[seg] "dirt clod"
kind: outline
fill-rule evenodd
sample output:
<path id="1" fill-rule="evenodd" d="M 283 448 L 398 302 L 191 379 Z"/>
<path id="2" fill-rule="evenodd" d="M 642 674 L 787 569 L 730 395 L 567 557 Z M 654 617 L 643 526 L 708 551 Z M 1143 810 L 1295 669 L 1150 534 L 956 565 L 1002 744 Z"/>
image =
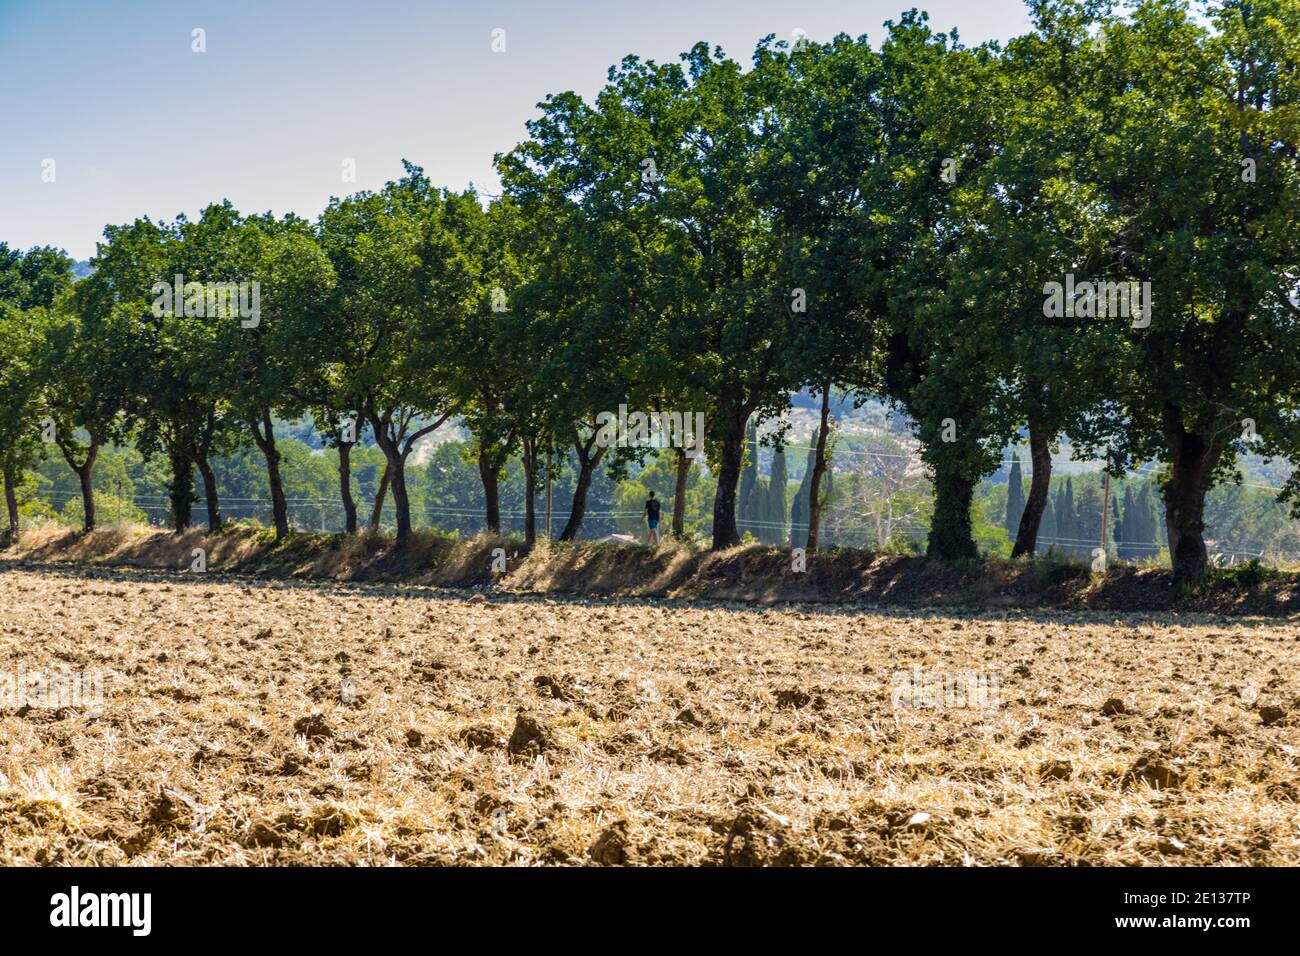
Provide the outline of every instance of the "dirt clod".
<path id="1" fill-rule="evenodd" d="M 812 696 L 796 688 L 778 690 L 774 692 L 778 707 L 793 709 L 798 709 L 804 707 L 812 701 Z"/>
<path id="2" fill-rule="evenodd" d="M 1141 756 L 1132 766 L 1124 777 L 1124 782 L 1129 785 L 1139 782 L 1143 782 L 1156 789 L 1169 789 L 1181 786 L 1184 778 L 1181 772 L 1167 762 L 1158 754 Z"/>
<path id="3" fill-rule="evenodd" d="M 293 728 L 296 735 L 305 737 L 310 741 L 332 738 L 335 734 L 321 713 L 313 713 L 295 720 Z"/>
<path id="4" fill-rule="evenodd" d="M 1100 709 L 1103 716 L 1114 716 L 1128 713 L 1128 709 L 1123 700 L 1116 697 L 1112 697 L 1107 699 Z"/>
<path id="5" fill-rule="evenodd" d="M 1069 780 L 1073 773 L 1073 767 L 1070 761 L 1061 759 L 1052 759 L 1043 762 L 1039 768 L 1039 777 L 1044 780 L 1052 779 Z"/>
<path id="6" fill-rule="evenodd" d="M 1280 707 L 1275 705 L 1265 705 L 1258 708 L 1258 712 L 1262 726 L 1271 726 L 1281 722 L 1287 717 L 1287 711 Z"/>
<path id="7" fill-rule="evenodd" d="M 512 755 L 525 755 L 534 756 L 551 748 L 552 744 L 552 737 L 548 729 L 536 716 L 521 712 L 516 718 L 516 723 L 507 744 L 507 750 Z"/>
<path id="8" fill-rule="evenodd" d="M 618 821 L 601 832 L 589 851 L 589 855 L 592 861 L 600 865 L 621 865 L 627 862 L 627 825 L 625 821 Z"/>
<path id="9" fill-rule="evenodd" d="M 492 727 L 482 724 L 476 724 L 461 732 L 460 739 L 472 749 L 484 752 L 490 752 L 500 749 L 502 745 L 502 740 L 500 736 Z"/>

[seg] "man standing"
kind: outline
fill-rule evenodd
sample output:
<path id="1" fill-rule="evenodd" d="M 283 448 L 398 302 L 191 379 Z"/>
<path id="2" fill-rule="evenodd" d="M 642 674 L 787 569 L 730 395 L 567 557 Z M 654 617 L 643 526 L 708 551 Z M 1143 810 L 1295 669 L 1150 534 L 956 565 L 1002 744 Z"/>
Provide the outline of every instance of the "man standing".
<path id="1" fill-rule="evenodd" d="M 644 511 L 649 529 L 648 538 L 648 544 L 657 544 L 659 540 L 658 529 L 661 507 L 660 502 L 656 500 L 654 491 L 650 491 L 648 499 L 645 503 Z"/>

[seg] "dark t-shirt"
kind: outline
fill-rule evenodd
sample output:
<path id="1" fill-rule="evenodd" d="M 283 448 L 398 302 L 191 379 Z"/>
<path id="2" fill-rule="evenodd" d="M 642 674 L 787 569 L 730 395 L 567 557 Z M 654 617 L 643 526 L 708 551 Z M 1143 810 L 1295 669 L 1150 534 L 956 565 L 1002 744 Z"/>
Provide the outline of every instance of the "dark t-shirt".
<path id="1" fill-rule="evenodd" d="M 660 515 L 660 502 L 656 499 L 650 499 L 646 501 L 646 511 L 648 519 L 653 520 L 658 520 Z"/>

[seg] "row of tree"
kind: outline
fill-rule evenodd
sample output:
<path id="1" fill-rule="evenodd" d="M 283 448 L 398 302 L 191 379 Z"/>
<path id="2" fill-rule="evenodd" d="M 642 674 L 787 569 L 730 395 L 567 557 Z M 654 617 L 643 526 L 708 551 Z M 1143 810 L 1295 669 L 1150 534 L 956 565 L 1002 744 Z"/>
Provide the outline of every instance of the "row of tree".
<path id="1" fill-rule="evenodd" d="M 739 541 L 737 498 L 750 423 L 781 417 L 800 388 L 882 395 L 910 415 L 936 492 L 927 550 L 943 560 L 975 556 L 971 496 L 1009 442 L 1027 432 L 1033 475 L 1016 535 L 1015 554 L 1033 553 L 1050 488 L 1052 447 L 1062 436 L 1121 475 L 1135 462 L 1160 460 L 1166 533 L 1176 576 L 1205 572 L 1204 498 L 1246 448 L 1295 460 L 1300 449 L 1300 309 L 1289 296 L 1300 282 L 1300 69 L 1300 7 L 1291 0 L 1226 0 L 1199 18 L 1180 0 L 1143 0 L 1118 16 L 1101 0 L 1030 0 L 1031 33 L 969 49 L 913 11 L 888 24 L 880 44 L 841 35 L 826 43 L 761 41 L 749 70 L 701 42 L 674 65 L 626 57 L 590 103 L 571 92 L 546 97 L 520 146 L 498 158 L 505 194 L 485 204 L 477 194 L 435 188 L 417 166 L 382 189 L 333 200 L 315 221 L 208 206 L 198 219 L 109 226 L 88 277 L 72 285 L 58 253 L 41 249 L 9 260 L 4 299 L 1 449 L 7 477 L 42 437 L 55 441 L 87 489 L 99 446 L 127 438 L 169 460 L 174 523 L 189 524 L 197 468 L 212 527 L 222 522 L 210 460 L 230 445 L 250 439 L 264 455 L 278 535 L 289 531 L 274 421 L 310 415 L 339 453 L 339 496 L 355 529 L 348 454 L 364 427 L 384 453 L 399 543 L 412 532 L 405 466 L 418 440 L 455 418 L 472 433 L 489 529 L 500 528 L 498 482 L 510 454 L 523 461 L 530 542 L 536 489 L 557 449 L 572 448 L 579 467 L 565 538 L 576 535 L 595 468 L 645 453 L 598 441 L 597 414 L 628 408 L 706 414 L 714 548 Z M 817 547 L 827 465 L 828 401 L 824 400 L 808 493 L 797 523 Z M 213 289 L 230 282 L 258 284 L 261 310 L 254 320 Z M 675 488 L 681 500 L 693 459 L 679 447 Z M 158 282 L 181 282 L 173 306 L 159 310 Z M 1300 476 L 1282 491 L 1294 501 Z"/>
<path id="2" fill-rule="evenodd" d="M 1154 559 L 1161 550 L 1159 531 L 1160 518 L 1150 482 L 1141 482 L 1135 494 L 1132 484 L 1125 484 L 1122 499 L 1097 500 L 1091 495 L 1076 503 L 1072 478 L 1068 477 L 1049 495 L 1038 527 L 1038 545 L 1046 545 L 1059 553 L 1086 556 L 1101 544 L 1100 526 L 1103 514 L 1108 514 L 1109 527 L 1105 536 L 1109 551 L 1123 560 L 1137 561 Z M 1019 456 L 1014 456 L 1008 478 L 1004 526 L 1013 539 L 1020 529 L 1026 505 L 1023 477 Z"/>
<path id="3" fill-rule="evenodd" d="M 787 491 L 788 479 L 784 447 L 779 445 L 773 451 L 769 475 L 766 481 L 759 476 L 759 445 L 755 427 L 751 423 L 747 435 L 747 463 L 740 477 L 737 530 L 742 536 L 748 533 L 760 541 L 776 546 L 786 546 Z"/>
<path id="4" fill-rule="evenodd" d="M 742 536 L 749 534 L 758 541 L 780 547 L 804 547 L 808 537 L 811 489 L 819 460 L 823 462 L 823 474 L 819 479 L 821 509 L 825 508 L 833 493 L 833 472 L 827 447 L 819 442 L 820 428 L 814 429 L 802 478 L 791 500 L 787 502 L 789 481 L 783 431 L 774 436 L 768 476 L 764 478 L 758 473 L 762 447 L 752 423 L 747 432 L 746 464 L 740 476 L 737 527 Z M 824 536 L 822 543 L 829 544 Z"/>

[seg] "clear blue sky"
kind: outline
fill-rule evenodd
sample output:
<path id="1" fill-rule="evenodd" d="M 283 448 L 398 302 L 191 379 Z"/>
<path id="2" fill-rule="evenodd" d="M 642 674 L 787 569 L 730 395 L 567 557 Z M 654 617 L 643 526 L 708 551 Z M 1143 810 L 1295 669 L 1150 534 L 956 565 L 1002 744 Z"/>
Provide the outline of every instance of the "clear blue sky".
<path id="1" fill-rule="evenodd" d="M 167 219 L 228 197 L 239 209 L 315 216 L 330 197 L 377 186 L 399 174 L 402 157 L 422 165 L 438 184 L 497 191 L 491 156 L 516 144 L 544 94 L 571 89 L 590 97 L 612 65 L 628 53 L 669 61 L 702 38 L 746 63 L 757 39 L 769 33 L 788 38 L 797 27 L 819 41 L 840 32 L 880 39 L 884 20 L 897 17 L 913 0 L 813 0 L 801 3 L 770 0 L 519 0 L 512 2 L 373 0 L 0 0 L 0 62 L 5 84 L 0 103 L 0 240 L 21 248 L 39 244 L 59 245 L 80 260 L 90 257 L 105 225 L 145 215 Z M 1029 27 L 1022 0 L 934 0 L 922 6 L 937 29 L 957 28 L 966 44 L 1011 37 Z M 207 53 L 191 53 L 191 32 L 206 30 Z M 356 160 L 356 184 L 341 182 L 343 159 Z M 42 183 L 42 161 L 55 159 L 56 182 Z M 490 49 L 494 28 L 505 29 L 505 53 Z"/>

